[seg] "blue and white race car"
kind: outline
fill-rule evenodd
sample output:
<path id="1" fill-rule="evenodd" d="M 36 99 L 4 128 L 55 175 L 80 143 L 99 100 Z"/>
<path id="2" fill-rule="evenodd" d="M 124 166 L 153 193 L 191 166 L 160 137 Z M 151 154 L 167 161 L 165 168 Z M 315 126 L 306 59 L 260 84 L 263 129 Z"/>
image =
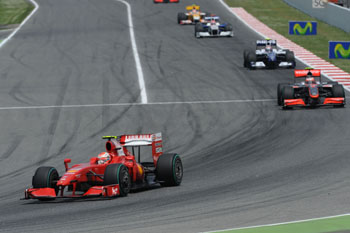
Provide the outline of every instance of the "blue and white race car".
<path id="1" fill-rule="evenodd" d="M 233 31 L 232 25 L 227 23 L 220 23 L 220 18 L 217 16 L 213 16 L 209 17 L 205 17 L 205 23 L 197 23 L 195 26 L 195 36 L 196 38 L 207 37 L 233 37 L 234 34 Z"/>
<path id="2" fill-rule="evenodd" d="M 265 39 L 267 40 L 257 40 L 256 45 L 256 50 L 244 50 L 244 67 L 251 69 L 260 68 L 267 68 L 271 69 L 280 68 L 294 68 L 296 64 L 294 54 L 292 51 L 279 49 L 277 47 L 277 40 Z"/>

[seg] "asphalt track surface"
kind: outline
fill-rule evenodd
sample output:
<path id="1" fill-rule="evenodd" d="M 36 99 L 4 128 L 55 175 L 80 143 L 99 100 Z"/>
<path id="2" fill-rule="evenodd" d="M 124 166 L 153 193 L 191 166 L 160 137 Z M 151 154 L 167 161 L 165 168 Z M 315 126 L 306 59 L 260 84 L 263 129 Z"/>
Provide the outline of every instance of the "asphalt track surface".
<path id="1" fill-rule="evenodd" d="M 328 108 L 282 111 L 273 100 L 264 102 L 180 104 L 31 109 L 0 109 L 0 232 L 194 232 L 288 221 L 348 213 L 350 205 L 349 170 L 350 127 L 349 108 L 339 109 Z M 140 93 L 128 29 L 126 6 L 113 0 L 37 0 L 41 8 L 0 52 L 0 106 L 5 107 L 48 105 L 72 105 L 126 103 L 140 103 Z M 155 4 L 150 0 L 128 0 L 132 7 L 136 38 L 142 63 L 149 102 L 171 102 L 275 99 L 277 82 L 289 82 L 293 74 L 292 70 L 266 70 L 248 71 L 242 67 L 243 48 L 252 48 L 257 35 L 241 23 L 218 2 L 211 0 L 182 1 L 178 4 Z M 104 142 L 100 139 L 102 135 L 116 135 L 126 133 L 163 132 L 164 151 L 181 153 L 184 166 L 184 178 L 181 187 L 161 188 L 131 194 L 127 197 L 110 200 L 57 201 L 53 202 L 21 201 L 24 189 L 30 185 L 35 169 L 42 165 L 54 165 L 62 175 L 64 158 L 71 157 L 73 163 L 84 162 L 104 150 Z M 232 38 L 194 39 L 194 26 L 179 26 L 176 22 L 176 14 L 194 2 L 200 4 L 203 10 L 218 14 L 223 20 L 233 24 L 236 36 Z"/>

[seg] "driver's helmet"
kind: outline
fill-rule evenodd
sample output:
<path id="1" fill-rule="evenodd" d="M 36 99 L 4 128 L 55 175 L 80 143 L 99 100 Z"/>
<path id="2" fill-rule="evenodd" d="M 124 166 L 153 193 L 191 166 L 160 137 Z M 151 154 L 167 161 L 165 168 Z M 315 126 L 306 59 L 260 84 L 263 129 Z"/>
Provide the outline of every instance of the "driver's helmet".
<path id="1" fill-rule="evenodd" d="M 110 154 L 106 152 L 103 152 L 99 154 L 98 157 L 98 164 L 103 164 L 108 163 L 111 159 L 111 158 Z"/>
<path id="2" fill-rule="evenodd" d="M 212 18 L 211 23 L 211 24 L 215 24 L 216 22 L 215 18 Z"/>
<path id="3" fill-rule="evenodd" d="M 265 50 L 267 51 L 271 51 L 272 50 L 272 46 L 268 44 L 267 46 L 266 44 Z"/>

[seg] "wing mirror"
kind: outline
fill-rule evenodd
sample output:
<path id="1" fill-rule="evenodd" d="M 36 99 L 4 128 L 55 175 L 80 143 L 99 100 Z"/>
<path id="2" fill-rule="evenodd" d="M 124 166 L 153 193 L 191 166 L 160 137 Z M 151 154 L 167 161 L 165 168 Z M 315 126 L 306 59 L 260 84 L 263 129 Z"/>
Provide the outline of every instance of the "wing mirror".
<path id="1" fill-rule="evenodd" d="M 68 171 L 68 163 L 72 162 L 71 161 L 71 159 L 70 158 L 66 158 L 65 160 L 64 158 L 64 163 L 66 171 Z"/>

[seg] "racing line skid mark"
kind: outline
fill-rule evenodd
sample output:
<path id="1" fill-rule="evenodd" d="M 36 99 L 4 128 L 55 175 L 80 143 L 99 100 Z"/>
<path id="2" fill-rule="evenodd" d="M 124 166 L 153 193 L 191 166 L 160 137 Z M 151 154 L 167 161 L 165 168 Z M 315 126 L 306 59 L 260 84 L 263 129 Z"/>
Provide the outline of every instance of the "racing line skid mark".
<path id="1" fill-rule="evenodd" d="M 85 108 L 104 107 L 108 106 L 113 107 L 113 106 L 117 107 L 128 106 L 126 107 L 135 106 L 141 106 L 168 105 L 197 104 L 221 104 L 244 103 L 252 103 L 273 102 L 277 100 L 275 99 L 248 99 L 244 100 L 228 100 L 206 101 L 198 101 L 168 102 L 164 102 L 142 103 L 120 103 L 100 104 L 96 104 L 74 105 L 58 105 L 36 106 L 31 106 L 9 107 L 0 107 L 0 110 L 32 110 L 43 109 L 64 108 Z"/>
<path id="2" fill-rule="evenodd" d="M 343 84 L 346 90 L 350 91 L 349 83 L 350 81 L 350 74 L 344 71 L 330 63 L 320 58 L 309 51 L 298 45 L 281 35 L 276 32 L 261 22 L 242 8 L 241 7 L 235 8 L 231 8 L 225 4 L 222 0 L 219 1 L 228 9 L 239 19 L 246 25 L 261 36 L 267 38 L 265 37 L 276 39 L 279 41 L 279 46 L 283 49 L 288 49 L 293 50 L 296 58 L 306 65 L 314 68 L 318 68 L 322 70 L 322 74 L 330 80 L 337 81 L 341 84 Z M 341 75 L 344 75 L 344 80 L 339 81 L 333 78 Z M 293 48 L 297 48 L 295 51 Z"/>

